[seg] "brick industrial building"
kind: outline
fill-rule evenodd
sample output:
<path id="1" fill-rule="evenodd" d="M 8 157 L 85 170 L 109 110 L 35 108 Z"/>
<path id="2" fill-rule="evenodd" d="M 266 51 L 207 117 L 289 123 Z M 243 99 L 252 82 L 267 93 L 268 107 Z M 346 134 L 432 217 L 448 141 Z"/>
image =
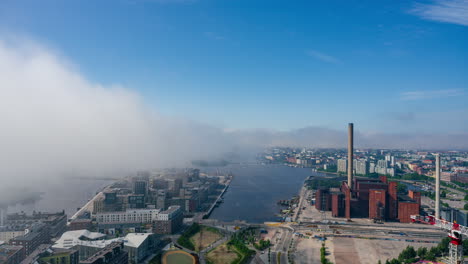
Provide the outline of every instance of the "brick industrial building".
<path id="1" fill-rule="evenodd" d="M 421 200 L 421 196 L 419 192 L 409 191 L 407 195 L 397 193 L 397 182 L 388 181 L 386 176 L 382 176 L 378 179 L 374 179 L 362 177 L 353 177 L 353 124 L 349 124 L 348 133 L 348 160 L 347 164 L 348 174 L 348 180 L 342 182 L 340 188 L 319 188 L 316 192 L 316 199 L 315 206 L 318 210 L 325 211 L 332 211 L 332 217 L 344 217 L 348 219 L 355 218 L 365 218 L 406 222 L 411 222 L 410 216 L 419 214 Z"/>
<path id="2" fill-rule="evenodd" d="M 382 220 L 390 220 L 404 222 L 411 222 L 410 215 L 414 215 L 419 214 L 421 197 L 419 192 L 409 191 L 407 195 L 397 193 L 397 182 L 387 182 L 387 177 L 382 176 L 378 179 L 374 179 L 357 177 L 353 177 L 353 188 L 349 189 L 346 182 L 343 182 L 340 188 L 320 189 L 316 190 L 316 201 L 315 206 L 318 210 L 325 211 L 332 211 L 332 217 L 361 218 L 366 218 Z"/>

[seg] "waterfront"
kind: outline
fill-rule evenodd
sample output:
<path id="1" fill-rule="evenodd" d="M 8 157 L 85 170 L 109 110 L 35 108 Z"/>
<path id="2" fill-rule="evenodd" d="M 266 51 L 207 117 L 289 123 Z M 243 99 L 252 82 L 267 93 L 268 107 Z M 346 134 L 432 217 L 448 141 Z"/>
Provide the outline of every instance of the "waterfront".
<path id="1" fill-rule="evenodd" d="M 244 220 L 251 223 L 262 223 L 266 221 L 275 221 L 279 220 L 278 214 L 281 206 L 277 205 L 277 200 L 282 200 L 289 199 L 293 196 L 298 195 L 300 189 L 305 179 L 309 176 L 313 175 L 318 176 L 323 174 L 316 172 L 312 172 L 310 168 L 297 168 L 279 165 L 233 165 L 222 168 L 226 170 L 231 171 L 234 177 L 228 190 L 224 195 L 224 203 L 214 210 L 209 218 L 225 221 Z"/>
<path id="2" fill-rule="evenodd" d="M 262 165 L 258 164 L 242 165 L 236 164 L 218 168 L 221 173 L 229 172 L 234 175 L 232 182 L 223 197 L 223 203 L 212 212 L 210 218 L 224 221 L 243 220 L 254 223 L 261 223 L 267 221 L 278 221 L 277 215 L 281 207 L 276 201 L 288 199 L 298 194 L 305 179 L 312 175 L 324 175 L 316 172 L 312 172 L 310 168 L 297 168 L 279 165 Z M 25 205 L 17 205 L 9 208 L 8 213 L 17 212 L 47 211 L 51 212 L 65 210 L 69 218 L 70 217 L 100 190 L 114 181 L 108 180 L 63 178 L 44 186 L 42 198 L 34 203 Z M 212 168 L 202 168 L 202 171 L 208 171 L 213 172 L 219 170 Z"/>
<path id="3" fill-rule="evenodd" d="M 41 198 L 32 203 L 22 205 L 20 204 L 8 207 L 8 213 L 20 212 L 23 211 L 27 213 L 30 213 L 34 211 L 55 212 L 64 210 L 68 217 L 71 217 L 77 210 L 77 208 L 81 207 L 100 190 L 114 181 L 110 180 L 106 180 L 90 178 L 89 179 L 83 178 L 59 178 L 37 187 L 37 191 L 42 193 Z"/>

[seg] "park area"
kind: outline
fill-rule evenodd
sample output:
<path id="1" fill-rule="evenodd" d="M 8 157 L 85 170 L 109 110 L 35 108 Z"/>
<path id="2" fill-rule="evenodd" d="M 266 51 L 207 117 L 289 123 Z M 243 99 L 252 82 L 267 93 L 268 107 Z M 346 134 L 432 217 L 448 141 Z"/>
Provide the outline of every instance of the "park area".
<path id="1" fill-rule="evenodd" d="M 194 246 L 196 251 L 200 251 L 204 249 L 221 238 L 222 236 L 218 230 L 214 228 L 203 226 L 201 226 L 200 231 L 193 235 L 190 239 Z"/>
<path id="2" fill-rule="evenodd" d="M 231 264 L 240 259 L 240 254 L 231 246 L 226 245 L 228 244 L 222 244 L 213 250 L 209 252 L 206 256 L 207 263 L 214 264 Z"/>
<path id="3" fill-rule="evenodd" d="M 195 257 L 184 251 L 178 250 L 174 250 L 176 251 L 169 251 L 165 254 L 164 255 L 162 260 L 162 264 L 193 264 L 197 263 Z"/>

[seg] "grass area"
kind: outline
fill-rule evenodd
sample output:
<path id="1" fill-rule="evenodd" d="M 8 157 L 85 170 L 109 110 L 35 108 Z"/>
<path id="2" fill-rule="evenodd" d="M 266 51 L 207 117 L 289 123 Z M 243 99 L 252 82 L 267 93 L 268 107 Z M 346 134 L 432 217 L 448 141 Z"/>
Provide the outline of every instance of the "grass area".
<path id="1" fill-rule="evenodd" d="M 242 255 L 233 247 L 226 244 L 222 244 L 214 249 L 215 250 L 210 251 L 206 256 L 207 263 L 212 264 L 229 264 L 238 263 L 242 259 Z"/>
<path id="2" fill-rule="evenodd" d="M 202 226 L 199 232 L 198 232 L 190 238 L 190 240 L 194 246 L 194 247 L 196 251 L 200 251 L 207 247 L 218 240 L 222 237 L 221 233 L 215 228 L 210 227 Z"/>
<path id="3" fill-rule="evenodd" d="M 165 264 L 195 264 L 196 262 L 195 257 L 184 251 L 176 250 L 178 251 L 170 251 L 166 253 L 163 257 L 163 259 L 162 263 Z"/>
<path id="4" fill-rule="evenodd" d="M 178 244 L 186 248 L 191 250 L 195 250 L 195 246 L 192 242 L 190 238 L 198 232 L 200 231 L 201 227 L 199 224 L 195 223 L 194 223 L 181 235 L 177 241 Z"/>

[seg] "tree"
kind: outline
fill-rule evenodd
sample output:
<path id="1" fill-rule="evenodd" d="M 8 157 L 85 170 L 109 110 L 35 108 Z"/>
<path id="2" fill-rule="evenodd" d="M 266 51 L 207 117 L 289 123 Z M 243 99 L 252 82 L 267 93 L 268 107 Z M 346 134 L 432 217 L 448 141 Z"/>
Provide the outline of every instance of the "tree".
<path id="1" fill-rule="evenodd" d="M 398 261 L 406 263 L 411 263 L 415 262 L 417 254 L 413 247 L 411 246 L 407 246 L 406 249 L 403 250 L 398 257 Z"/>
<path id="2" fill-rule="evenodd" d="M 427 248 L 425 247 L 420 247 L 419 249 L 418 247 L 417 254 L 420 257 L 418 258 L 424 259 L 425 255 L 426 257 L 427 252 Z"/>
<path id="3" fill-rule="evenodd" d="M 407 193 L 407 186 L 403 184 L 399 183 L 397 183 L 397 192 L 400 193 Z"/>
<path id="4" fill-rule="evenodd" d="M 468 210 L 468 203 L 465 203 L 464 208 L 466 210 Z"/>
<path id="5" fill-rule="evenodd" d="M 447 194 L 448 193 L 444 190 L 443 189 L 440 195 L 440 198 L 446 198 Z"/>
<path id="6" fill-rule="evenodd" d="M 436 256 L 432 250 L 430 251 L 425 255 L 424 259 L 430 261 L 434 261 L 436 260 Z"/>
<path id="7" fill-rule="evenodd" d="M 464 198 L 464 200 L 468 201 L 468 194 L 466 194 Z"/>

